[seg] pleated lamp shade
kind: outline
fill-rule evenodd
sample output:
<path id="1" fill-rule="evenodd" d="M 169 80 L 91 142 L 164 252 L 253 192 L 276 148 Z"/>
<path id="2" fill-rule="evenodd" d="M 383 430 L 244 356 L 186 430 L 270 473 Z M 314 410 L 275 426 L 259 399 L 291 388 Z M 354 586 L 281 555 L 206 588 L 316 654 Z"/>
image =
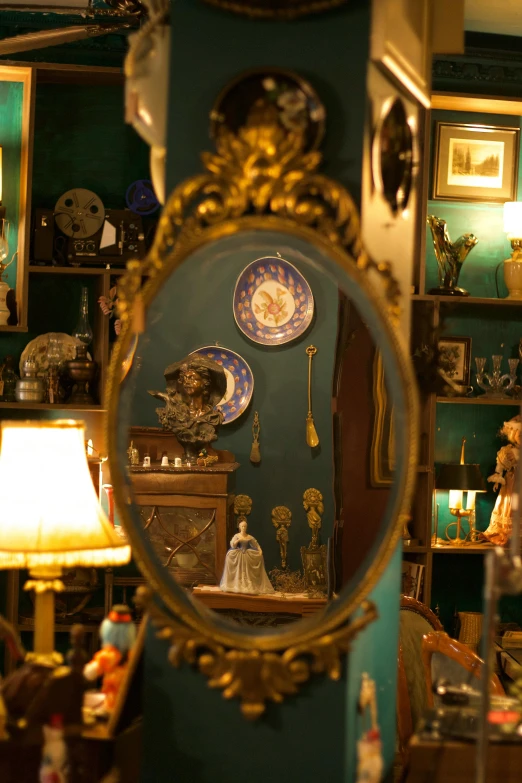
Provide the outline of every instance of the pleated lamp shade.
<path id="1" fill-rule="evenodd" d="M 101 507 L 91 477 L 85 451 L 85 427 L 83 423 L 72 420 L 1 422 L 0 481 L 0 569 L 12 568 L 71 567 L 77 566 L 96 567 L 126 564 L 130 561 L 131 548 L 119 538 Z"/>

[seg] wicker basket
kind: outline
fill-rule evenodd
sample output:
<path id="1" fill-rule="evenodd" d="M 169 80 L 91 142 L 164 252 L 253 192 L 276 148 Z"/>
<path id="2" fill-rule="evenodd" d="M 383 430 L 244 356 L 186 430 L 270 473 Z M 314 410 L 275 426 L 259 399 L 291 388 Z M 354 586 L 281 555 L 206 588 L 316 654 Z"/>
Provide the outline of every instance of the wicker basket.
<path id="1" fill-rule="evenodd" d="M 482 634 L 483 614 L 478 612 L 458 612 L 460 624 L 460 628 L 458 640 L 470 648 L 473 652 L 478 653 L 479 646 Z"/>

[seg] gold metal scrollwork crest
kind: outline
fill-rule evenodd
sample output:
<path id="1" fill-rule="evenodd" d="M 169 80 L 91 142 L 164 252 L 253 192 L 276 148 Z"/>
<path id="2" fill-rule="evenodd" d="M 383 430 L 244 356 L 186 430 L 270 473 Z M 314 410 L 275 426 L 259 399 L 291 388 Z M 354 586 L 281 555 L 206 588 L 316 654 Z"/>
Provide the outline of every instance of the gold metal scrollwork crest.
<path id="1" fill-rule="evenodd" d="M 326 673 L 332 680 L 339 680 L 342 673 L 341 659 L 349 650 L 352 641 L 363 629 L 377 618 L 377 609 L 372 601 L 362 601 L 360 616 L 331 633 L 317 636 L 312 642 L 289 647 L 281 651 L 267 652 L 256 649 L 245 650 L 228 648 L 218 643 L 209 635 L 195 634 L 193 629 L 173 618 L 169 618 L 156 606 L 150 588 L 140 587 L 135 601 L 148 610 L 152 622 L 158 629 L 158 637 L 169 642 L 169 662 L 176 667 L 186 662 L 197 667 L 208 679 L 209 687 L 222 690 L 225 699 L 240 698 L 242 715 L 249 720 L 254 720 L 261 716 L 265 710 L 267 701 L 281 703 L 286 696 L 295 695 L 312 674 Z"/>
<path id="2" fill-rule="evenodd" d="M 140 311 L 140 289 L 143 278 L 154 278 L 164 265 L 164 259 L 179 246 L 194 240 L 209 227 L 251 215 L 273 216 L 289 220 L 295 224 L 313 229 L 329 242 L 350 254 L 361 271 L 374 270 L 383 279 L 390 316 L 396 322 L 400 313 L 400 289 L 389 262 L 375 262 L 364 250 L 360 237 L 360 223 L 357 208 L 350 194 L 341 184 L 319 172 L 322 155 L 316 150 L 305 152 L 304 133 L 300 130 L 289 131 L 282 128 L 268 107 L 254 108 L 236 135 L 223 128 L 216 139 L 216 153 L 203 152 L 201 156 L 206 172 L 187 179 L 176 187 L 169 198 L 161 217 L 152 249 L 143 263 L 131 261 L 119 285 L 119 315 L 124 322 L 133 313 L 139 325 L 142 319 Z"/>

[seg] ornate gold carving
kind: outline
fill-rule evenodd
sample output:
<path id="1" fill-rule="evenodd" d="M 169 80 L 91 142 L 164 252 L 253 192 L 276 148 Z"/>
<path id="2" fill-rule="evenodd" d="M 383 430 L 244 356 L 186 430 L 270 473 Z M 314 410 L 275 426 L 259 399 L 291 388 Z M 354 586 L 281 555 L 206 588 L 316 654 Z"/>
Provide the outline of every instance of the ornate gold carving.
<path id="1" fill-rule="evenodd" d="M 202 236 L 206 228 L 251 214 L 276 216 L 313 229 L 329 242 L 347 251 L 361 270 L 374 270 L 383 278 L 391 317 L 397 319 L 400 312 L 400 287 L 393 276 L 390 262 L 374 262 L 362 247 L 358 212 L 352 197 L 340 183 L 317 172 L 323 156 L 316 150 L 306 152 L 303 130 L 286 130 L 279 125 L 271 107 L 263 104 L 253 107 L 244 126 L 235 134 L 223 128 L 216 139 L 216 153 L 203 152 L 201 156 L 206 172 L 189 178 L 176 187 L 170 196 L 160 219 L 153 247 L 143 262 L 131 261 L 119 285 L 118 306 L 120 317 L 124 323 L 132 313 L 135 320 L 134 332 L 142 328 L 143 317 L 140 288 L 143 277 L 154 278 L 170 254 L 181 245 Z"/>
<path id="2" fill-rule="evenodd" d="M 303 506 L 307 514 L 308 525 L 312 531 L 312 538 L 309 549 L 314 549 L 318 547 L 318 541 L 319 533 L 322 523 L 321 516 L 324 512 L 323 495 L 318 489 L 310 488 L 303 493 Z"/>
<path id="3" fill-rule="evenodd" d="M 273 508 L 271 513 L 272 523 L 276 529 L 276 538 L 279 543 L 282 569 L 285 569 L 287 565 L 287 545 L 289 538 L 288 528 L 290 527 L 292 520 L 291 510 L 284 506 L 277 506 Z"/>
<path id="4" fill-rule="evenodd" d="M 234 512 L 237 517 L 236 522 L 238 528 L 241 521 L 247 521 L 247 516 L 250 515 L 252 508 L 252 499 L 247 495 L 243 494 L 235 495 L 234 506 Z"/>
<path id="5" fill-rule="evenodd" d="M 279 703 L 286 697 L 297 693 L 300 685 L 307 681 L 311 675 L 325 673 L 333 680 L 339 680 L 342 672 L 341 657 L 348 652 L 352 641 L 363 629 L 377 618 L 377 610 L 372 601 L 363 601 L 361 607 L 362 613 L 350 623 L 328 634 L 316 636 L 311 642 L 267 652 L 260 649 L 230 649 L 219 643 L 209 635 L 199 634 L 176 618 L 170 618 L 156 605 L 150 587 L 138 587 L 136 602 L 147 610 L 154 625 L 159 628 L 157 636 L 169 642 L 169 661 L 177 668 L 185 661 L 198 668 L 208 679 L 209 687 L 222 690 L 224 698 L 241 698 L 241 712 L 246 719 L 254 720 L 263 714 L 267 700 Z"/>

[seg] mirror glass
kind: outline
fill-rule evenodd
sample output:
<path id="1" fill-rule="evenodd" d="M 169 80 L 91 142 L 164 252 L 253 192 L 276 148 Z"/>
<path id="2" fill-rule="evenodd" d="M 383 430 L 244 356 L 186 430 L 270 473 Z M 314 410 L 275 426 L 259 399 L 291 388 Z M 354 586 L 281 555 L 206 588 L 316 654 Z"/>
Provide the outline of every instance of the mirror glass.
<path id="1" fill-rule="evenodd" d="M 280 627 L 328 610 L 355 588 L 370 567 L 400 504 L 407 455 L 403 422 L 405 403 L 402 381 L 389 332 L 383 329 L 378 310 L 352 276 L 322 250 L 301 237 L 270 231 L 243 231 L 201 245 L 164 279 L 158 293 L 147 305 L 145 331 L 139 337 L 132 365 L 121 385 L 118 412 L 118 458 L 129 490 L 131 525 L 140 537 L 140 554 L 153 570 L 157 590 L 173 591 L 197 612 L 215 611 L 223 621 L 241 629 Z"/>

